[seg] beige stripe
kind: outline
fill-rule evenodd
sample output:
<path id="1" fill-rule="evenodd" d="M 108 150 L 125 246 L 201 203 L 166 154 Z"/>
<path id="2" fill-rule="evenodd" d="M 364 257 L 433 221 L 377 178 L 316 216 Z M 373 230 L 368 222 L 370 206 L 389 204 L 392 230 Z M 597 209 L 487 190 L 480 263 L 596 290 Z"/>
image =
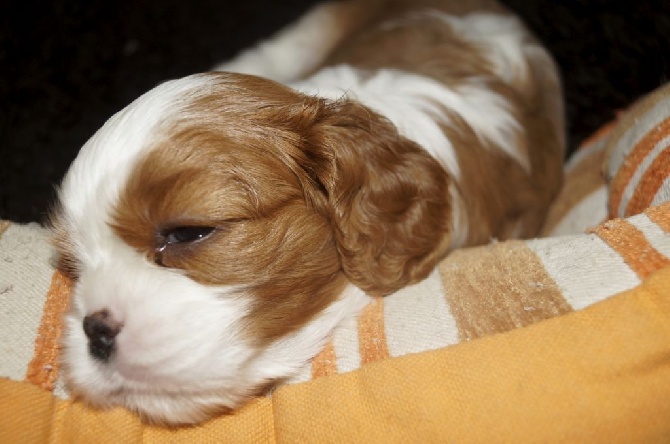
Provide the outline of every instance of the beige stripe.
<path id="1" fill-rule="evenodd" d="M 530 250 L 521 240 L 508 242 L 454 252 L 441 264 L 440 269 L 448 303 L 457 323 L 461 340 L 469 340 L 529 325 L 573 310 L 563 297 L 558 287 L 546 271 L 537 255 Z"/>
<path id="2" fill-rule="evenodd" d="M 7 229 L 11 224 L 11 222 L 3 220 L 0 220 L 0 237 L 4 234 Z"/>

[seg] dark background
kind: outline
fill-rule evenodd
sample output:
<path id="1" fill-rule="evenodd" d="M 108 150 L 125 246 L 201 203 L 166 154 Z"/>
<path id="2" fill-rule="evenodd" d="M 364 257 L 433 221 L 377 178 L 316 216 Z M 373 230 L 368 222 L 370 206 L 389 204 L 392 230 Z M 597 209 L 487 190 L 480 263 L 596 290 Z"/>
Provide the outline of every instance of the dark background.
<path id="1" fill-rule="evenodd" d="M 53 188 L 60 180 L 81 146 L 106 119 L 141 94 L 162 81 L 207 69 L 294 19 L 315 0 L 168 0 L 66 1 L 0 1 L 0 166 L 0 218 L 25 222 L 43 220 L 54 194 Z M 615 110 L 626 107 L 632 100 L 670 80 L 670 0 L 630 0 L 619 2 L 612 0 L 505 0 L 530 26 L 555 56 L 561 68 L 565 85 L 571 150 L 601 124 L 611 119 Z"/>

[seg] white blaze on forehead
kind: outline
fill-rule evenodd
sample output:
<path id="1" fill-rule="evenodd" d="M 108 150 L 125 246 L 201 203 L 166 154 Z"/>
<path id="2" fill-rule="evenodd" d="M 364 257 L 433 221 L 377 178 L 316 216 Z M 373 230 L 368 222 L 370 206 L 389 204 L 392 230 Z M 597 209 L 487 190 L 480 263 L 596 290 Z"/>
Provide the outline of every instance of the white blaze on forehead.
<path id="1" fill-rule="evenodd" d="M 85 255 L 87 263 L 96 262 L 94 255 L 102 248 L 86 249 L 83 244 L 103 246 L 111 235 L 111 231 L 106 224 L 107 215 L 118 197 L 134 165 L 151 146 L 151 139 L 163 122 L 167 121 L 188 103 L 194 89 L 205 89 L 211 80 L 205 76 L 192 76 L 164 83 L 143 95 L 108 120 L 84 145 L 66 175 L 60 190 L 60 199 L 66 226 L 76 234 L 72 238 L 76 240 L 78 253 Z"/>

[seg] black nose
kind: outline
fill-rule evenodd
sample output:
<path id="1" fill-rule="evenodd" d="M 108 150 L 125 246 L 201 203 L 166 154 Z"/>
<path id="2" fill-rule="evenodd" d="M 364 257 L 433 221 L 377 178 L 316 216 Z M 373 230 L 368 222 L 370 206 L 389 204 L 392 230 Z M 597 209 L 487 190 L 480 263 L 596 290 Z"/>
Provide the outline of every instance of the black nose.
<path id="1" fill-rule="evenodd" d="M 83 321 L 83 328 L 85 333 L 89 340 L 89 353 L 95 358 L 101 361 L 107 361 L 113 352 L 115 347 L 115 338 L 121 329 L 121 324 L 114 320 L 108 310 L 100 310 L 85 317 Z"/>

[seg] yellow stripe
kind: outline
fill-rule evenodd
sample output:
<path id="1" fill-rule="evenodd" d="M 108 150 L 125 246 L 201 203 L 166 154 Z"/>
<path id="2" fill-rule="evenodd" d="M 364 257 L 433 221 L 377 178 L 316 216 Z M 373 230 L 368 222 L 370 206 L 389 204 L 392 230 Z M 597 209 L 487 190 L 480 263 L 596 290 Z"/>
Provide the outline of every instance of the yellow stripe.
<path id="1" fill-rule="evenodd" d="M 29 364 L 26 376 L 26 380 L 47 390 L 53 390 L 59 371 L 59 362 L 60 340 L 63 328 L 63 317 L 67 309 L 72 289 L 72 281 L 59 271 L 55 271 L 52 277 L 51 285 L 48 292 L 35 344 L 33 358 Z"/>
<path id="2" fill-rule="evenodd" d="M 510 241 L 503 243 L 468 249 L 455 251 L 442 262 L 439 269 L 445 290 L 445 297 L 458 326 L 460 339 L 464 341 L 503 332 L 533 324 L 539 321 L 570 312 L 572 308 L 564 298 L 559 288 L 547 272 L 538 256 L 521 241 Z"/>
<path id="3" fill-rule="evenodd" d="M 365 308 L 359 317 L 358 321 L 359 349 L 361 357 L 361 365 L 382 360 L 389 357 L 389 353 L 385 331 L 383 303 L 383 298 L 377 297 Z"/>
<path id="4" fill-rule="evenodd" d="M 613 219 L 595 228 L 593 231 L 596 234 L 620 255 L 629 267 L 641 278 L 645 278 L 655 271 L 670 263 L 669 259 L 657 251 L 649 242 L 641 231 L 630 223 L 623 219 Z"/>

